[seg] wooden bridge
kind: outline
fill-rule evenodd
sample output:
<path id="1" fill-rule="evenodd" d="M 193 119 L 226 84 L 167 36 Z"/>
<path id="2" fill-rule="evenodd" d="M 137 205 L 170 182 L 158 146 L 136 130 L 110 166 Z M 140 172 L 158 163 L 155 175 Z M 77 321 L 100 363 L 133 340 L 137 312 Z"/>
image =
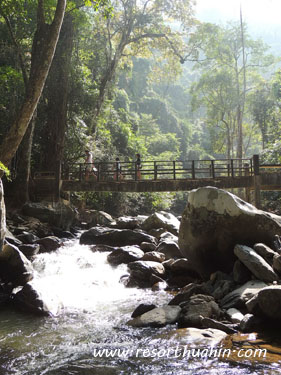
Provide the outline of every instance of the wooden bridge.
<path id="1" fill-rule="evenodd" d="M 121 168 L 121 174 L 115 162 L 97 162 L 93 165 L 82 163 L 75 163 L 62 167 L 59 162 L 55 171 L 46 171 L 36 172 L 34 176 L 34 187 L 39 195 L 52 195 L 54 199 L 58 199 L 62 191 L 68 192 L 85 191 L 103 192 L 107 191 L 130 192 L 163 192 L 186 191 L 205 186 L 212 186 L 224 189 L 245 188 L 245 199 L 250 202 L 250 191 L 254 190 L 254 201 L 256 206 L 260 207 L 260 190 L 281 190 L 281 165 L 271 165 L 259 164 L 259 155 L 254 155 L 253 158 L 245 159 L 194 160 L 190 161 L 142 161 L 142 167 L 139 171 L 135 162 L 120 162 Z M 87 178 L 86 169 L 92 170 Z"/>

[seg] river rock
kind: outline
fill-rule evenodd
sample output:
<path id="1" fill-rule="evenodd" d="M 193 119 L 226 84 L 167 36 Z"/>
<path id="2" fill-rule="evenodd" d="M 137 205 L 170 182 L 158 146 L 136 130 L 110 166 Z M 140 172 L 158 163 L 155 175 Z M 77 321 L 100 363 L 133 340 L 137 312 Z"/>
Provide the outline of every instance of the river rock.
<path id="1" fill-rule="evenodd" d="M 47 252 L 51 252 L 57 250 L 62 244 L 61 240 L 57 237 L 53 236 L 49 236 L 38 240 L 35 242 L 40 245 L 40 253 Z"/>
<path id="2" fill-rule="evenodd" d="M 166 257 L 165 258 L 165 254 L 155 251 L 151 251 L 153 252 L 149 252 L 145 253 L 141 260 L 146 261 L 153 261 L 161 263 L 165 261 Z"/>
<path id="3" fill-rule="evenodd" d="M 90 214 L 90 220 L 86 222 L 88 223 L 88 228 L 90 228 L 98 225 L 107 226 L 113 223 L 114 221 L 114 220 L 111 215 L 103 211 L 94 210 L 90 210 L 88 211 Z"/>
<path id="4" fill-rule="evenodd" d="M 159 242 L 160 243 L 164 241 L 172 241 L 178 244 L 178 237 L 175 235 L 169 232 L 166 231 L 160 235 Z"/>
<path id="5" fill-rule="evenodd" d="M 243 320 L 244 316 L 238 309 L 234 308 L 231 308 L 226 311 L 226 312 L 228 316 L 232 323 L 239 323 Z"/>
<path id="6" fill-rule="evenodd" d="M 196 272 L 193 268 L 190 262 L 185 258 L 183 258 L 179 259 L 173 260 L 171 264 L 170 263 L 170 268 L 171 272 L 175 273 L 190 272 L 194 273 L 198 276 Z"/>
<path id="7" fill-rule="evenodd" d="M 148 252 L 153 252 L 156 248 L 157 246 L 153 243 L 146 242 L 142 242 L 140 245 L 141 251 L 142 249 L 145 253 Z"/>
<path id="8" fill-rule="evenodd" d="M 246 314 L 243 318 L 239 325 L 239 330 L 244 333 L 249 333 L 259 329 L 262 327 L 262 322 L 261 318 L 255 316 L 251 314 Z"/>
<path id="9" fill-rule="evenodd" d="M 19 246 L 19 250 L 30 260 L 31 259 L 37 254 L 38 254 L 40 249 L 40 245 L 38 244 L 24 244 Z"/>
<path id="10" fill-rule="evenodd" d="M 40 239 L 35 235 L 31 233 L 25 232 L 23 232 L 23 233 L 17 236 L 18 241 L 19 240 L 24 244 L 31 244 L 37 241 L 38 240 Z"/>
<path id="11" fill-rule="evenodd" d="M 251 280 L 252 274 L 248 268 L 241 262 L 237 259 L 234 264 L 233 269 L 233 278 L 236 283 L 240 284 L 244 284 L 248 281 Z"/>
<path id="12" fill-rule="evenodd" d="M 36 218 L 43 222 L 46 222 L 57 227 L 63 228 L 65 230 L 69 230 L 70 227 L 74 222 L 77 218 L 77 214 L 75 210 L 71 206 L 67 205 L 62 202 L 47 202 L 33 203 L 29 202 L 23 205 L 22 211 L 24 215 Z"/>
<path id="13" fill-rule="evenodd" d="M 262 281 L 267 282 L 272 282 L 278 280 L 278 277 L 271 266 L 258 254 L 251 248 L 247 246 L 241 245 L 236 245 L 234 249 L 234 253 L 239 259 L 253 274 L 256 278 Z"/>
<path id="14" fill-rule="evenodd" d="M 167 230 L 176 235 L 178 234 L 179 227 L 180 223 L 178 219 L 173 215 L 170 213 L 164 211 L 160 211 L 155 213 L 151 215 L 143 222 L 141 226 L 143 230 L 148 231 L 152 229 L 163 228 Z"/>
<path id="15" fill-rule="evenodd" d="M 139 247 L 135 246 L 124 246 L 126 247 L 119 248 L 110 253 L 107 257 L 107 261 L 112 265 L 116 266 L 122 264 L 127 264 L 141 259 L 144 255 L 144 253 Z"/>
<path id="16" fill-rule="evenodd" d="M 163 228 L 158 228 L 156 229 L 152 229 L 148 231 L 148 233 L 159 240 L 161 235 L 167 231 Z"/>
<path id="17" fill-rule="evenodd" d="M 278 273 L 279 274 L 281 274 L 281 255 L 277 254 L 275 254 L 273 258 L 273 267 L 274 271 Z"/>
<path id="18" fill-rule="evenodd" d="M 14 245 L 6 244 L 0 253 L 0 279 L 6 283 L 10 282 L 15 286 L 19 286 L 24 285 L 33 278 L 33 268 L 31 263 Z"/>
<path id="19" fill-rule="evenodd" d="M 157 246 L 156 251 L 160 252 L 165 254 L 166 260 L 171 259 L 179 258 L 183 257 L 181 253 L 177 244 L 176 242 L 166 240 L 164 241 L 163 241 Z"/>
<path id="20" fill-rule="evenodd" d="M 208 357 L 210 353 L 210 349 L 216 346 L 221 344 L 227 336 L 227 333 L 220 330 L 211 328 L 205 329 L 200 329 L 192 327 L 187 328 L 183 328 L 172 331 L 169 336 L 173 341 L 180 345 L 183 345 L 186 351 L 186 356 L 184 350 L 182 354 L 182 358 L 189 359 L 190 351 L 195 348 L 196 353 L 198 348 L 202 349 L 200 358 L 203 359 Z"/>
<path id="21" fill-rule="evenodd" d="M 34 288 L 31 284 L 28 283 L 18 292 L 14 295 L 13 301 L 16 307 L 20 309 L 22 311 L 29 312 L 38 315 L 46 316 L 51 315 L 51 314 L 47 306 L 44 302 L 40 293 L 36 290 Z"/>
<path id="22" fill-rule="evenodd" d="M 4 193 L 3 186 L 1 178 L 0 179 L 0 252 L 2 251 L 3 243 L 4 245 L 4 240 L 6 232 L 6 213 L 4 199 Z"/>
<path id="23" fill-rule="evenodd" d="M 281 285 L 273 285 L 275 286 L 270 286 L 266 287 L 259 291 L 257 298 L 258 304 L 263 314 L 268 318 L 281 321 Z"/>
<path id="24" fill-rule="evenodd" d="M 190 283 L 181 289 L 179 293 L 169 302 L 169 305 L 180 305 L 181 303 L 189 301 L 191 296 L 201 294 L 209 294 L 204 284 L 200 284 Z"/>
<path id="25" fill-rule="evenodd" d="M 255 243 L 260 242 L 272 248 L 275 234 L 281 234 L 281 217 L 257 209 L 253 206 L 234 195 L 223 190 L 212 187 L 203 187 L 189 192 L 187 205 L 183 213 L 179 233 L 179 243 L 180 249 L 184 256 L 192 262 L 203 277 L 208 277 L 209 274 L 217 270 L 223 270 L 230 273 L 236 260 L 233 252 L 234 246 L 238 243 L 252 247 Z"/>
<path id="26" fill-rule="evenodd" d="M 228 325 L 230 324 L 225 324 L 214 319 L 209 318 L 205 317 L 202 317 L 201 320 L 201 327 L 203 328 L 207 328 L 216 329 L 224 332 L 228 334 L 233 334 L 237 332 L 237 329 L 234 329 L 233 326 Z"/>
<path id="27" fill-rule="evenodd" d="M 140 226 L 140 221 L 136 218 L 138 217 L 133 217 L 123 216 L 125 217 L 121 217 L 117 218 L 115 227 L 118 229 L 132 229 L 132 230 Z"/>
<path id="28" fill-rule="evenodd" d="M 179 306 L 162 306 L 164 307 L 159 307 L 149 311 L 129 321 L 127 324 L 134 327 L 162 327 L 166 325 L 175 323 L 179 317 L 181 309 Z"/>
<path id="29" fill-rule="evenodd" d="M 128 263 L 128 267 L 130 275 L 127 286 L 132 287 L 136 286 L 139 287 L 144 288 L 153 286 L 155 283 L 163 281 L 162 279 L 165 275 L 165 270 L 164 266 L 160 263 L 151 261 L 134 261 L 136 262 Z"/>
<path id="30" fill-rule="evenodd" d="M 112 246 L 99 244 L 100 245 L 94 245 L 90 247 L 93 252 L 112 252 L 116 250 L 117 248 Z"/>
<path id="31" fill-rule="evenodd" d="M 267 246 L 261 243 L 258 243 L 254 245 L 254 249 L 262 258 L 266 260 L 266 262 L 270 264 L 272 267 L 273 262 L 273 258 L 275 254 L 277 254 L 276 252 Z"/>
<path id="32" fill-rule="evenodd" d="M 7 227 L 6 229 L 5 240 L 5 242 L 9 242 L 7 243 L 13 245 L 17 246 L 22 245 L 22 241 L 21 241 L 14 236 Z"/>
<path id="33" fill-rule="evenodd" d="M 135 230 L 124 229 L 124 230 L 108 228 L 106 227 L 94 227 L 89 230 L 83 233 L 80 238 L 80 243 L 88 245 L 99 244 L 109 245 L 122 247 L 123 246 L 135 245 L 139 245 L 143 242 L 147 242 L 154 243 L 156 242 L 155 238 L 141 231 Z"/>
<path id="34" fill-rule="evenodd" d="M 146 304 L 142 303 L 144 304 L 140 304 L 133 312 L 131 316 L 133 318 L 135 318 L 143 314 L 156 308 L 156 305 L 152 304 Z"/>
<path id="35" fill-rule="evenodd" d="M 258 280 L 253 280 L 248 282 L 242 286 L 236 289 L 228 294 L 221 300 L 220 304 L 224 309 L 228 309 L 234 307 L 238 308 L 243 308 L 245 307 L 245 303 L 258 293 L 259 291 L 267 286 L 268 285 L 263 282 Z"/>

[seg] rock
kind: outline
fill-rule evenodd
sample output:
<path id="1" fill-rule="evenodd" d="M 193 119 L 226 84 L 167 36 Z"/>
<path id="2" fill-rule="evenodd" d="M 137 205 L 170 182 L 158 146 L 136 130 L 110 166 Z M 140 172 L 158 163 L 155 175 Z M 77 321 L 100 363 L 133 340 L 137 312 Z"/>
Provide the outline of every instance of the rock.
<path id="1" fill-rule="evenodd" d="M 212 293 L 212 294 L 215 299 L 216 300 L 220 300 L 225 296 L 232 291 L 235 285 L 235 284 L 233 281 L 229 280 L 219 280 L 215 285 L 214 290 Z"/>
<path id="2" fill-rule="evenodd" d="M 142 224 L 141 226 L 143 230 L 148 231 L 152 229 L 163 228 L 167 230 L 176 235 L 178 234 L 179 227 L 180 223 L 178 219 L 173 215 L 170 213 L 163 211 L 161 211 L 153 214 L 146 219 Z"/>
<path id="3" fill-rule="evenodd" d="M 146 242 L 142 242 L 140 245 L 141 251 L 142 249 L 145 253 L 147 252 L 151 252 L 155 250 L 157 246 L 153 243 Z"/>
<path id="4" fill-rule="evenodd" d="M 200 284 L 190 283 L 191 284 L 187 285 L 183 288 L 180 291 L 169 303 L 169 305 L 180 305 L 181 303 L 189 301 L 191 296 L 201 294 L 209 294 L 206 289 L 204 284 Z"/>
<path id="5" fill-rule="evenodd" d="M 167 282 L 169 286 L 169 288 L 174 289 L 182 288 L 189 284 L 197 281 L 197 277 L 194 276 L 194 274 L 188 273 L 184 273 L 176 274 L 178 273 L 173 273 L 169 275 L 168 274 Z"/>
<path id="6" fill-rule="evenodd" d="M 201 327 L 201 323 L 202 317 L 213 318 L 218 320 L 222 313 L 219 307 L 212 296 L 202 295 L 203 294 L 198 294 L 190 297 L 189 301 L 182 305 L 182 309 L 180 317 L 178 322 L 180 327 Z"/>
<path id="7" fill-rule="evenodd" d="M 151 251 L 153 252 L 148 252 L 144 254 L 141 260 L 146 261 L 153 261 L 161 263 L 165 261 L 165 254 L 155 251 Z"/>
<path id="8" fill-rule="evenodd" d="M 135 217 L 129 217 L 125 216 L 127 217 L 119 217 L 116 221 L 116 225 L 115 227 L 119 229 L 132 229 L 132 230 L 140 226 L 140 221 Z"/>
<path id="9" fill-rule="evenodd" d="M 183 257 L 181 253 L 177 244 L 176 242 L 170 241 L 164 240 L 166 241 L 163 241 L 157 246 L 156 251 L 160 252 L 165 254 L 166 258 L 166 260 L 170 259 L 179 258 Z"/>
<path id="10" fill-rule="evenodd" d="M 163 281 L 162 279 L 165 275 L 165 268 L 161 263 L 149 261 L 134 261 L 136 262 L 128 263 L 128 267 L 130 275 L 127 286 L 132 287 L 136 286 L 143 288 L 150 287 L 159 281 Z"/>
<path id="11" fill-rule="evenodd" d="M 116 250 L 118 248 L 111 246 L 107 245 L 103 245 L 99 244 L 101 245 L 94 245 L 90 247 L 93 252 L 99 251 L 100 252 L 112 252 Z"/>
<path id="12" fill-rule="evenodd" d="M 274 286 L 270 286 L 266 287 L 259 291 L 257 298 L 258 302 L 258 304 L 263 314 L 268 318 L 276 320 L 281 320 L 281 285 L 276 285 Z"/>
<path id="13" fill-rule="evenodd" d="M 181 309 L 179 306 L 162 306 L 164 307 L 159 307 L 149 311 L 129 321 L 127 324 L 134 327 L 162 327 L 166 325 L 175 323 L 179 317 Z"/>
<path id="14" fill-rule="evenodd" d="M 210 353 L 209 349 L 221 344 L 226 337 L 227 337 L 227 333 L 220 330 L 211 328 L 207 329 L 201 329 L 195 328 L 189 327 L 191 328 L 182 328 L 171 332 L 170 337 L 175 342 L 179 345 L 183 345 L 188 350 L 194 348 L 201 348 L 203 349 L 208 348 L 204 357 L 202 358 L 206 358 Z M 189 359 L 188 354 L 184 357 L 184 355 L 181 357 L 185 358 Z M 188 346 L 191 345 L 191 348 Z M 203 350 L 202 353 L 203 356 Z"/>
<path id="15" fill-rule="evenodd" d="M 272 266 L 273 262 L 273 258 L 276 253 L 277 255 L 277 253 L 267 246 L 261 243 L 258 243 L 254 245 L 254 249 L 268 264 Z"/>
<path id="16" fill-rule="evenodd" d="M 93 210 L 89 210 L 91 219 L 90 220 L 88 223 L 88 228 L 90 228 L 98 225 L 107 226 L 111 224 L 114 220 L 111 215 L 103 211 Z"/>
<path id="17" fill-rule="evenodd" d="M 44 302 L 41 295 L 40 294 L 37 290 L 35 290 L 33 286 L 29 284 L 26 284 L 21 290 L 14 295 L 13 301 L 16 306 L 22 311 L 29 312 L 38 315 L 46 316 L 51 315 L 49 310 L 45 303 Z"/>
<path id="18" fill-rule="evenodd" d="M 139 245 L 143 242 L 148 242 L 155 243 L 155 238 L 141 231 L 125 229 L 126 230 L 115 229 L 104 227 L 94 227 L 87 231 L 82 234 L 80 238 L 80 243 L 88 245 L 99 244 L 117 246 L 122 247 L 120 246 Z"/>
<path id="19" fill-rule="evenodd" d="M 239 259 L 253 274 L 256 278 L 262 281 L 267 282 L 272 282 L 279 279 L 271 266 L 258 254 L 251 248 L 247 246 L 241 245 L 236 245 L 234 249 L 234 253 Z"/>
<path id="20" fill-rule="evenodd" d="M 277 254 L 275 254 L 273 258 L 272 265 L 273 263 L 273 270 L 279 274 L 281 274 L 281 255 Z"/>
<path id="21" fill-rule="evenodd" d="M 239 325 L 239 330 L 243 332 L 244 333 L 249 333 L 254 331 L 261 327 L 262 320 L 259 318 L 251 314 L 246 314 L 242 320 Z"/>
<path id="22" fill-rule="evenodd" d="M 133 318 L 135 318 L 143 314 L 156 308 L 156 305 L 152 304 L 140 304 L 133 312 L 131 316 Z"/>
<path id="23" fill-rule="evenodd" d="M 170 266 L 171 271 L 174 273 L 180 273 L 184 272 L 188 273 L 192 273 L 197 276 L 199 276 L 198 275 L 190 263 L 186 258 L 180 258 L 182 259 L 177 259 L 172 262 Z"/>
<path id="24" fill-rule="evenodd" d="M 209 318 L 203 318 L 202 316 L 201 323 L 202 328 L 210 328 L 219 330 L 224 332 L 228 334 L 233 334 L 237 332 L 234 328 L 229 325 L 223 323 L 213 319 Z"/>
<path id="25" fill-rule="evenodd" d="M 31 259 L 37 254 L 38 254 L 40 249 L 40 245 L 38 244 L 24 244 L 19 246 L 19 250 L 30 260 Z"/>
<path id="26" fill-rule="evenodd" d="M 232 323 L 239 323 L 243 320 L 244 316 L 238 309 L 234 308 L 231 308 L 226 311 L 226 312 L 228 316 Z"/>
<path id="27" fill-rule="evenodd" d="M 76 238 L 74 234 L 69 231 L 64 231 L 59 228 L 53 227 L 52 230 L 54 235 L 59 238 L 64 239 L 72 239 Z"/>
<path id="28" fill-rule="evenodd" d="M 60 239 L 54 236 L 50 236 L 37 240 L 36 243 L 40 245 L 40 253 L 47 252 L 51 252 L 57 250 L 61 245 L 62 244 Z"/>
<path id="29" fill-rule="evenodd" d="M 189 192 L 187 206 L 183 213 L 179 233 L 179 243 L 180 249 L 184 256 L 191 261 L 195 265 L 196 269 L 203 277 L 207 277 L 213 272 L 217 270 L 222 270 L 225 272 L 231 272 L 236 259 L 233 253 L 234 246 L 238 243 L 252 247 L 255 243 L 260 242 L 272 247 L 275 233 L 281 235 L 281 217 L 264 212 L 245 202 L 236 196 L 228 192 L 212 187 L 205 187 Z"/>
<path id="30" fill-rule="evenodd" d="M 53 231 L 48 223 L 44 223 L 39 220 L 39 219 L 31 217 L 26 217 L 25 225 L 26 227 L 25 231 L 31 232 L 35 234 L 40 238 L 46 237 L 54 235 Z"/>
<path id="31" fill-rule="evenodd" d="M 178 237 L 175 235 L 169 232 L 166 231 L 160 235 L 159 242 L 160 243 L 164 241 L 171 241 L 176 243 L 177 245 L 178 243 Z"/>
<path id="32" fill-rule="evenodd" d="M 4 240 L 6 233 L 6 213 L 4 199 L 4 193 L 3 186 L 1 178 L 0 179 L 0 252 L 2 251 L 3 243 L 4 245 Z"/>
<path id="33" fill-rule="evenodd" d="M 256 280 L 254 280 L 247 282 L 247 283 L 228 294 L 221 300 L 220 304 L 223 308 L 228 309 L 234 307 L 238 308 L 243 308 L 245 307 L 245 303 L 249 300 L 261 290 L 267 286 L 264 282 Z"/>
<path id="34" fill-rule="evenodd" d="M 248 268 L 241 262 L 238 260 L 236 260 L 233 267 L 233 278 L 235 282 L 239 284 L 243 284 L 250 280 L 251 280 L 252 274 Z"/>
<path id="35" fill-rule="evenodd" d="M 110 253 L 107 257 L 107 260 L 110 264 L 115 266 L 121 264 L 127 264 L 141 259 L 144 255 L 144 253 L 139 247 L 135 246 L 124 246 L 126 247 L 119 248 Z"/>
<path id="36" fill-rule="evenodd" d="M 6 283 L 10 282 L 15 286 L 25 285 L 28 281 L 32 280 L 33 276 L 33 268 L 30 262 L 14 245 L 6 244 L 0 253 L 0 279 Z"/>
<path id="37" fill-rule="evenodd" d="M 48 202 L 33 203 L 29 202 L 23 205 L 22 211 L 24 215 L 36 218 L 43 222 L 46 222 L 57 227 L 63 228 L 65 230 L 69 230 L 70 227 L 76 219 L 77 215 L 75 209 L 61 202 L 52 203 Z"/>
<path id="38" fill-rule="evenodd" d="M 22 241 L 21 241 L 18 239 L 6 228 L 5 242 L 6 240 L 8 243 L 9 244 L 17 246 L 22 245 Z"/>
<path id="39" fill-rule="evenodd" d="M 24 232 L 16 237 L 20 241 L 24 244 L 31 244 L 35 242 L 40 239 L 38 237 L 31 233 L 25 232 Z"/>
<path id="40" fill-rule="evenodd" d="M 163 228 L 159 228 L 157 229 L 152 229 L 148 231 L 149 234 L 154 237 L 158 239 L 159 240 L 161 235 L 167 231 Z"/>

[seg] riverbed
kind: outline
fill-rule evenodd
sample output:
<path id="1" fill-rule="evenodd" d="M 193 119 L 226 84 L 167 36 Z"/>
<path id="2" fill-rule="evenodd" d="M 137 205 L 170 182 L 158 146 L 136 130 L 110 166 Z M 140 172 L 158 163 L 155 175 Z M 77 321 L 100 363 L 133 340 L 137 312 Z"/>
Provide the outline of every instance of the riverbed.
<path id="1" fill-rule="evenodd" d="M 67 375 L 164 374 L 191 375 L 220 374 L 234 375 L 241 374 L 279 374 L 281 368 L 278 355 L 269 358 L 238 358 L 234 355 L 225 358 L 197 355 L 191 356 L 176 350 L 185 346 L 185 339 L 188 348 L 209 350 L 208 346 L 190 342 L 184 335 L 184 331 L 177 330 L 174 325 L 159 329 L 153 328 L 131 328 L 126 324 L 135 308 L 141 303 L 153 303 L 159 306 L 168 302 L 172 297 L 165 291 L 154 292 L 135 288 L 125 288 L 119 278 L 126 273 L 126 266 L 111 267 L 106 260 L 108 253 L 92 252 L 89 246 L 81 245 L 75 240 L 67 243 L 55 252 L 37 255 L 33 263 L 36 273 L 33 283 L 41 292 L 54 316 L 50 317 L 38 317 L 6 309 L 0 313 L 0 375 L 44 375 Z M 258 348 L 257 336 L 252 336 L 253 345 L 245 348 Z M 235 349 L 243 348 L 244 341 L 237 338 Z"/>

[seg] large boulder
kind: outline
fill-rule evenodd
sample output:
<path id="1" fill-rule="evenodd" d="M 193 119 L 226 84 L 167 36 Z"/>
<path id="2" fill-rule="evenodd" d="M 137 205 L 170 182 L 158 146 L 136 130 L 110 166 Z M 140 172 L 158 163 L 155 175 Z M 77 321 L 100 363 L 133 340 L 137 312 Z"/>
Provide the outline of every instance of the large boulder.
<path id="1" fill-rule="evenodd" d="M 212 187 L 203 187 L 189 192 L 187 205 L 183 213 L 179 233 L 179 243 L 180 249 L 184 256 L 190 260 L 203 277 L 207 277 L 213 272 L 217 270 L 222 270 L 225 272 L 231 272 L 235 261 L 235 257 L 233 252 L 234 246 L 238 243 L 253 247 L 255 243 L 260 242 L 272 248 L 275 234 L 281 235 L 281 217 L 257 209 L 253 206 L 234 195 L 223 190 Z"/>
<path id="2" fill-rule="evenodd" d="M 126 285 L 129 287 L 136 287 L 145 288 L 150 287 L 160 281 L 161 282 L 165 276 L 166 271 L 165 268 L 161 263 L 152 261 L 144 261 L 138 260 L 140 261 L 135 261 L 128 264 L 128 268 L 130 275 Z"/>
<path id="3" fill-rule="evenodd" d="M 4 193 L 3 188 L 2 181 L 0 178 L 0 251 L 1 251 L 3 246 L 5 234 L 6 232 L 6 219 L 5 210 L 4 197 Z"/>
<path id="4" fill-rule="evenodd" d="M 72 207 L 61 202 L 52 203 L 48 202 L 33 203 L 29 202 L 23 206 L 22 210 L 24 215 L 36 218 L 43 222 L 46 222 L 57 227 L 63 228 L 65 230 L 69 230 L 72 224 L 73 224 L 77 217 L 76 211 Z"/>
<path id="5" fill-rule="evenodd" d="M 52 314 L 51 313 L 48 307 L 44 301 L 41 295 L 32 285 L 28 283 L 19 291 L 14 295 L 13 300 L 14 303 L 17 308 L 22 311 L 32 313 L 36 315 L 44 316 L 48 316 Z"/>
<path id="6" fill-rule="evenodd" d="M 31 263 L 14 245 L 6 244 L 0 253 L 0 279 L 6 283 L 10 282 L 15 286 L 19 286 L 24 285 L 33 278 L 33 268 Z"/>
<path id="7" fill-rule="evenodd" d="M 146 219 L 141 226 L 145 231 L 149 231 L 152 229 L 164 228 L 174 234 L 177 235 L 179 230 L 180 222 L 175 216 L 170 213 L 164 211 L 160 211 L 153 214 Z"/>
<path id="8" fill-rule="evenodd" d="M 172 324 L 176 323 L 176 322 L 179 317 L 181 310 L 180 306 L 170 306 L 166 305 L 166 306 L 156 308 L 146 312 L 143 314 L 129 321 L 127 324 L 134 327 L 162 327 L 168 324 Z"/>
<path id="9" fill-rule="evenodd" d="M 262 281 L 266 282 L 270 282 L 277 281 L 278 277 L 271 266 L 254 250 L 247 246 L 240 245 L 236 245 L 234 249 L 234 253 L 238 258 L 252 273 L 256 278 Z"/>
<path id="10" fill-rule="evenodd" d="M 257 296 L 257 302 L 262 313 L 268 318 L 281 321 L 281 286 L 279 285 L 275 285 L 273 286 L 269 286 L 260 290 Z"/>
<path id="11" fill-rule="evenodd" d="M 114 220 L 111 215 L 103 211 L 93 210 L 88 210 L 81 212 L 79 216 L 80 221 L 86 222 L 88 226 L 88 228 L 90 228 L 94 226 L 99 225 L 107 226 L 114 222 Z"/>
<path id="12" fill-rule="evenodd" d="M 170 241 L 167 240 L 163 241 L 157 246 L 156 251 L 160 252 L 164 254 L 165 254 L 166 260 L 170 259 L 181 258 L 183 257 L 179 249 L 179 247 L 177 243 L 173 241 Z"/>
<path id="13" fill-rule="evenodd" d="M 107 256 L 107 261 L 112 265 L 116 266 L 122 264 L 127 264 L 141 259 L 144 255 L 144 253 L 139 247 L 135 246 L 127 246 L 119 248 L 118 248 L 112 252 Z"/>
<path id="14" fill-rule="evenodd" d="M 156 242 L 155 238 L 141 231 L 125 229 L 123 230 L 104 227 L 94 227 L 89 230 L 83 233 L 80 238 L 80 243 L 88 245 L 101 244 L 113 246 L 120 246 L 139 245 L 143 242 L 147 242 L 154 243 Z"/>

